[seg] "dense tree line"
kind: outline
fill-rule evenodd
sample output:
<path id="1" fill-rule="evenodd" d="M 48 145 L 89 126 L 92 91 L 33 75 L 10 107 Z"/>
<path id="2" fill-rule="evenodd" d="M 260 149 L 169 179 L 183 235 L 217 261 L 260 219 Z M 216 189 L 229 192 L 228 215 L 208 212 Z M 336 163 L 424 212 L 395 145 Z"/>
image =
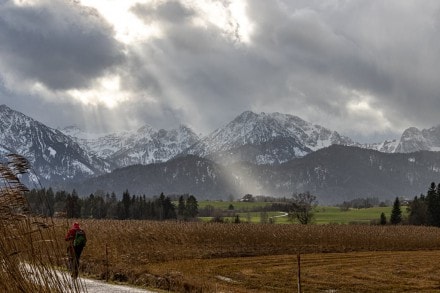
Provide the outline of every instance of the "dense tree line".
<path id="1" fill-rule="evenodd" d="M 440 184 L 438 185 L 432 182 L 427 192 L 426 196 L 422 194 L 420 196 L 416 196 L 409 204 L 407 208 L 409 213 L 408 220 L 409 224 L 416 225 L 427 225 L 440 227 Z"/>
<path id="2" fill-rule="evenodd" d="M 341 210 L 346 211 L 352 208 L 358 209 L 375 207 L 376 206 L 387 206 L 391 204 L 388 202 L 383 202 L 379 201 L 379 198 L 375 197 L 369 197 L 367 198 L 359 198 L 353 199 L 349 201 L 345 201 L 342 203 L 337 205 Z"/>
<path id="3" fill-rule="evenodd" d="M 145 195 L 139 196 L 130 194 L 127 189 L 119 200 L 115 193 L 102 195 L 94 194 L 84 197 L 80 197 L 74 189 L 71 193 L 64 191 L 54 191 L 50 188 L 48 189 L 34 189 L 28 192 L 26 196 L 27 200 L 32 211 L 36 214 L 51 217 L 61 216 L 69 218 L 117 219 L 134 219 L 157 220 L 166 220 L 171 219 L 188 220 L 196 218 L 198 214 L 198 203 L 196 198 L 191 195 L 179 195 L 177 207 L 170 197 L 166 196 L 162 193 L 157 197 L 148 200 Z"/>

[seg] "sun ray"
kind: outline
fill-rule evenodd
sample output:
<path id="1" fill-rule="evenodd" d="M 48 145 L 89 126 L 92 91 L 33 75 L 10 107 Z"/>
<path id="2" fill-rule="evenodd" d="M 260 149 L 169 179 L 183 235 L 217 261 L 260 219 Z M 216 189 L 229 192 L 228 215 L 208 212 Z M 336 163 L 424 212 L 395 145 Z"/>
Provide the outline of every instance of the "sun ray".
<path id="1" fill-rule="evenodd" d="M 113 76 L 106 76 L 99 79 L 93 89 L 80 90 L 76 89 L 69 90 L 67 93 L 84 104 L 89 105 L 94 105 L 103 104 L 109 108 L 114 108 L 120 103 L 127 100 L 129 97 L 129 93 L 124 91 L 120 87 L 120 78 L 117 74 Z"/>

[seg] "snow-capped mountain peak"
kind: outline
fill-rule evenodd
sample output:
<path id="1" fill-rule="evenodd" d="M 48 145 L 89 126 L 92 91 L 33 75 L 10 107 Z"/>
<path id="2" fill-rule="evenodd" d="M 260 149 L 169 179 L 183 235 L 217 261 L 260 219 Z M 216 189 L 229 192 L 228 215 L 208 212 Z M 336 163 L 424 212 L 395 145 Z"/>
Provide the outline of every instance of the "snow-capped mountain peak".
<path id="1" fill-rule="evenodd" d="M 98 158 L 93 156 L 85 151 L 68 136 L 57 130 L 49 127 L 17 111 L 11 109 L 5 105 L 0 105 L 0 147 L 1 155 L 11 152 L 21 155 L 28 159 L 34 170 L 42 181 L 46 180 L 59 181 L 64 181 L 75 177 L 78 178 L 96 175 L 109 171 L 111 168 L 109 164 Z"/>
<path id="2" fill-rule="evenodd" d="M 75 128 L 69 127 L 67 133 L 73 137 L 79 144 L 89 151 L 101 157 L 109 160 L 113 162 L 119 167 L 123 167 L 136 164 L 147 164 L 159 162 L 164 162 L 174 157 L 199 140 L 198 136 L 188 127 L 181 125 L 177 129 L 167 130 L 163 129 L 157 130 L 146 124 L 135 130 L 119 132 L 96 136 L 81 132 L 68 131 Z"/>
<path id="3" fill-rule="evenodd" d="M 227 163 L 244 160 L 254 162 L 260 164 L 276 164 L 284 162 L 293 158 L 301 157 L 315 150 L 334 144 L 354 144 L 351 140 L 321 126 L 309 123 L 296 116 L 278 113 L 264 113 L 257 114 L 250 111 L 245 111 L 225 126 L 216 130 L 201 141 L 189 149 L 187 153 L 208 157 Z"/>
<path id="4" fill-rule="evenodd" d="M 440 126 L 436 126 L 429 129 L 425 129 L 421 130 L 415 127 L 411 127 L 405 130 L 402 135 L 399 144 L 396 149 L 396 152 L 404 153 L 408 153 L 423 150 L 433 150 L 437 151 L 440 147 Z"/>

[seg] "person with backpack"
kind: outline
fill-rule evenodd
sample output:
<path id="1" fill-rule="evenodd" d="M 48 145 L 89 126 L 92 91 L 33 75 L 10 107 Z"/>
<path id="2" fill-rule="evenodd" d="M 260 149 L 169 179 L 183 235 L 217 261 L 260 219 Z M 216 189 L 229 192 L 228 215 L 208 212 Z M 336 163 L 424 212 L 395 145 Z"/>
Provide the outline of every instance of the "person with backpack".
<path id="1" fill-rule="evenodd" d="M 86 236 L 85 231 L 81 229 L 79 223 L 75 222 L 66 234 L 65 239 L 67 241 L 69 241 L 69 245 L 67 249 L 68 256 L 69 260 L 69 263 L 73 278 L 77 278 L 78 276 L 79 260 L 84 247 L 85 247 L 87 240 Z"/>

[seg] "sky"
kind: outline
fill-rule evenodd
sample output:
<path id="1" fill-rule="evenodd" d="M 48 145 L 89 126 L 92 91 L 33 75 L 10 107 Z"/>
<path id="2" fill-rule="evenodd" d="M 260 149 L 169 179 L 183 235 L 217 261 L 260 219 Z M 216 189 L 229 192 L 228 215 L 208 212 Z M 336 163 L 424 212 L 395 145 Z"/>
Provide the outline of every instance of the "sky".
<path id="1" fill-rule="evenodd" d="M 207 134 L 229 122 L 244 111 L 291 114 L 362 142 L 378 142 L 384 139 L 398 138 L 407 127 L 429 128 L 440 124 L 440 1 L 396 0 L 325 0 L 172 0 L 0 0 L 0 102 L 54 128 L 76 125 L 89 132 L 104 132 L 136 129 L 147 123 L 156 128 L 172 129 L 181 124 L 189 126 L 198 134 Z"/>

